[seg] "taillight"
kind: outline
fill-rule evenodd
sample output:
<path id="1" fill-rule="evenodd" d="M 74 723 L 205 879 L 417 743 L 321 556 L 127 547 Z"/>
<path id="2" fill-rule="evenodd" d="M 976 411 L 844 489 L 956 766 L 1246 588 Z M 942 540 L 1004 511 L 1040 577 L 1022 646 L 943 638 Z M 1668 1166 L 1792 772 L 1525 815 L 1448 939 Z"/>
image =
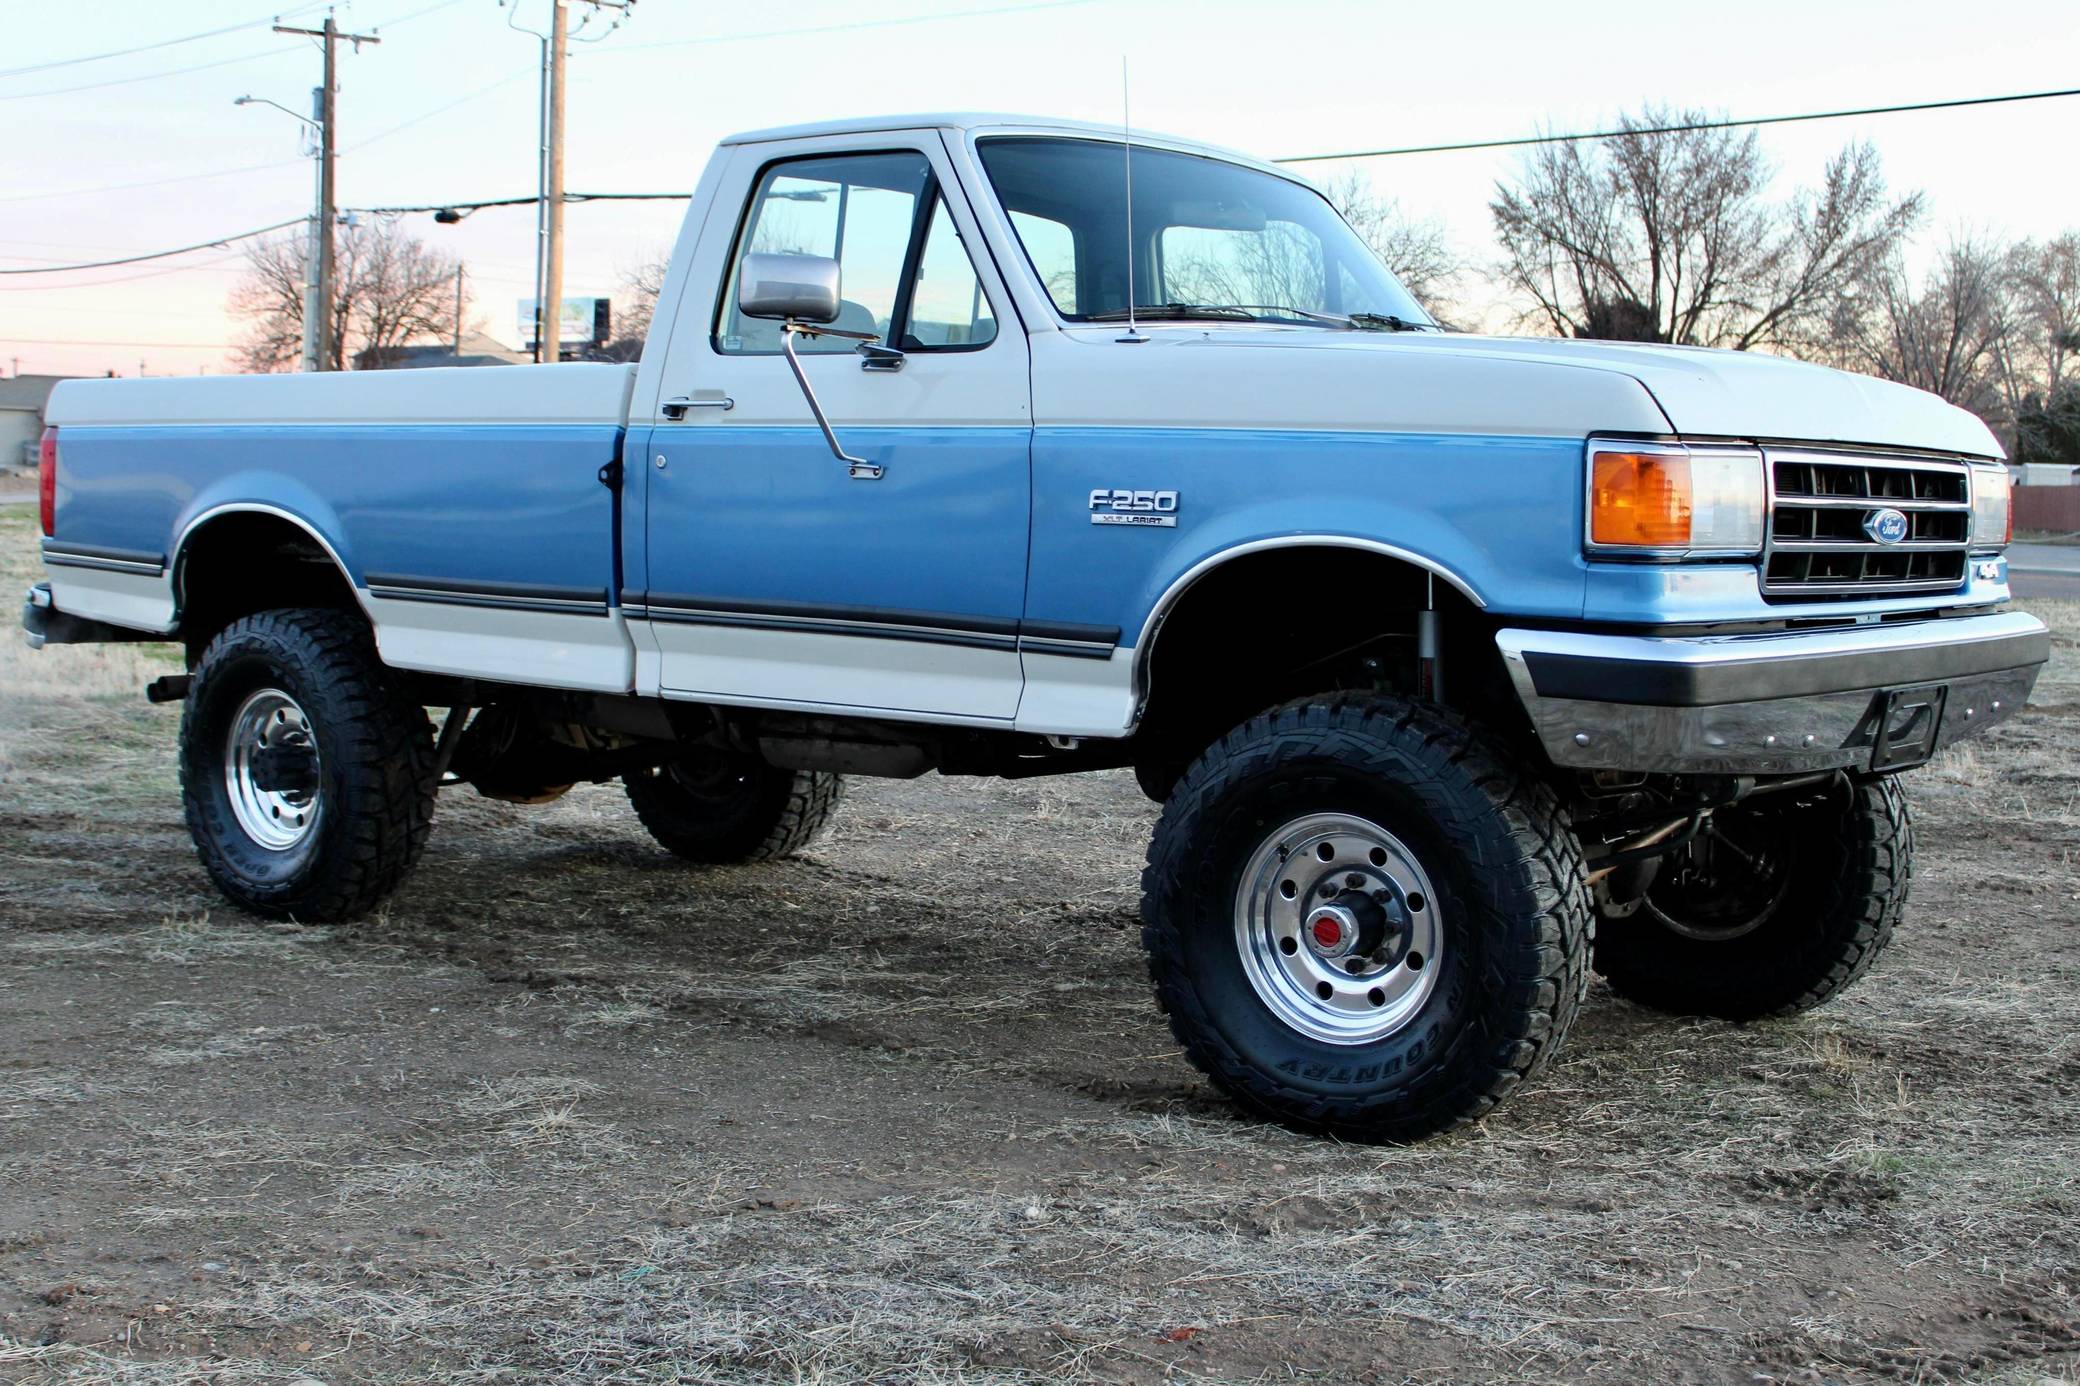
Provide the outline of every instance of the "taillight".
<path id="1" fill-rule="evenodd" d="M 39 453 L 39 500 L 41 531 L 46 538 L 54 535 L 58 429 L 54 426 L 45 429 L 42 435 Z"/>

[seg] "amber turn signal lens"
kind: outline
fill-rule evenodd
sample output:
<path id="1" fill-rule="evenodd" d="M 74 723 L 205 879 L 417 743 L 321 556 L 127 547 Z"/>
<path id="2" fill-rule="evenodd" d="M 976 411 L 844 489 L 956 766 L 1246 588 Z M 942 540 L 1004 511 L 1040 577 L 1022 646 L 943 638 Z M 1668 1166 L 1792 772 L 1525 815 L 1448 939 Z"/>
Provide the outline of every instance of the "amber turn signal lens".
<path id="1" fill-rule="evenodd" d="M 1593 460 L 1590 535 L 1595 544 L 1652 547 L 1687 547 L 1692 541 L 1691 460 L 1681 455 L 1609 452 L 1596 454 Z"/>

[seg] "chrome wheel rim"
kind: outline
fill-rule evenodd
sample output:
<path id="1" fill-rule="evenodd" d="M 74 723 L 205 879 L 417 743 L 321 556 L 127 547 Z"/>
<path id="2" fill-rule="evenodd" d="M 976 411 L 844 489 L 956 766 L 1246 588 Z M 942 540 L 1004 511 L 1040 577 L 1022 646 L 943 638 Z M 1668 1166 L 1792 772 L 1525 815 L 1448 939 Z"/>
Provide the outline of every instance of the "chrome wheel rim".
<path id="1" fill-rule="evenodd" d="M 265 688 L 248 695 L 231 720 L 224 762 L 225 785 L 232 813 L 245 835 L 258 845 L 271 851 L 286 851 L 298 845 L 314 828 L 322 807 L 320 792 L 315 786 L 307 790 L 264 788 L 263 753 L 290 748 L 308 749 L 313 770 L 322 771 L 308 716 L 294 698 L 279 689 Z"/>
<path id="2" fill-rule="evenodd" d="M 1432 882 L 1416 856 L 1394 835 L 1366 819 L 1347 814 L 1321 813 L 1292 820 L 1266 837 L 1243 867 L 1234 912 L 1235 941 L 1244 970 L 1259 998 L 1284 1025 L 1311 1038 L 1338 1045 L 1360 1045 L 1384 1039 L 1409 1024 L 1432 995 L 1441 961 L 1442 923 Z"/>

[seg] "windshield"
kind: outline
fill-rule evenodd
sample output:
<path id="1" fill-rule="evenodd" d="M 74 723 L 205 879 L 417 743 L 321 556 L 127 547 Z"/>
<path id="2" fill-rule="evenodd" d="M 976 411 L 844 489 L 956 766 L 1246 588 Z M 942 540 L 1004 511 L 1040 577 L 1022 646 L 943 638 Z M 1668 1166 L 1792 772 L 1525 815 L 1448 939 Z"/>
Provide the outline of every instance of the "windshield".
<path id="1" fill-rule="evenodd" d="M 1189 317 L 1192 309 L 1246 309 L 1203 313 L 1209 319 L 1247 318 L 1300 322 L 1362 314 L 1425 325 L 1432 321 L 1320 194 L 1285 178 L 1215 159 L 1136 145 L 1132 152 L 1133 307 L 1168 309 L 1162 316 Z M 1065 318 L 1088 321 L 1123 317 L 1128 307 L 1127 149 L 1119 142 L 1046 137 L 998 137 L 979 141 L 980 158 L 1037 277 Z"/>

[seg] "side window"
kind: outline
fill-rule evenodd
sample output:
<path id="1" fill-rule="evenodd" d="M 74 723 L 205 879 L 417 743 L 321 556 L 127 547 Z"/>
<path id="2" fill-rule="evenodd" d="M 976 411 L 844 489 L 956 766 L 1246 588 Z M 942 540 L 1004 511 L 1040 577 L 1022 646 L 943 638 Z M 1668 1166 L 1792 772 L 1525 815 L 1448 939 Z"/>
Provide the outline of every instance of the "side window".
<path id="1" fill-rule="evenodd" d="M 729 354 L 779 352 L 780 324 L 747 318 L 736 310 L 738 265 L 745 253 L 803 253 L 835 258 L 840 263 L 842 304 L 835 328 L 888 336 L 894 316 L 904 264 L 930 168 L 923 154 L 907 152 L 817 157 L 778 164 L 766 170 L 750 200 L 736 255 L 732 259 L 715 337 L 716 350 Z M 843 338 L 797 339 L 797 351 L 850 352 L 855 344 Z"/>
<path id="2" fill-rule="evenodd" d="M 1066 224 L 1028 212 L 1013 210 L 1009 216 L 1035 271 L 1058 310 L 1066 314 L 1080 313 L 1074 234 Z"/>
<path id="3" fill-rule="evenodd" d="M 943 199 L 935 198 L 930 213 L 931 221 L 920 253 L 901 347 L 906 350 L 980 346 L 994 340 L 998 327 L 973 265 Z"/>

